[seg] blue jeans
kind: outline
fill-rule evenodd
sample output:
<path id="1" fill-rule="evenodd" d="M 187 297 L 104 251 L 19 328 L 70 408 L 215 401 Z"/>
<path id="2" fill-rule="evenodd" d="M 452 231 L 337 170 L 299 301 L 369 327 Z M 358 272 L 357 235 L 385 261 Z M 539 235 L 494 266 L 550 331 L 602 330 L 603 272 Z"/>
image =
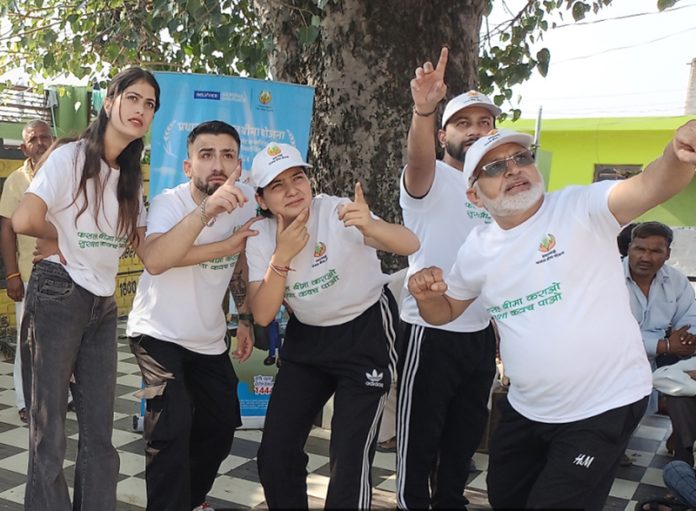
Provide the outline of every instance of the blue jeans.
<path id="1" fill-rule="evenodd" d="M 692 507 L 696 506 L 696 474 L 693 468 L 685 462 L 677 460 L 669 463 L 663 468 L 663 478 L 667 487 L 678 500 Z"/>
<path id="2" fill-rule="evenodd" d="M 96 296 L 74 283 L 63 267 L 55 263 L 43 261 L 35 266 L 28 286 L 24 319 L 27 325 L 30 356 L 31 373 L 29 462 L 25 501 L 25 511 L 114 511 L 116 507 L 116 486 L 119 464 L 118 455 L 111 442 L 113 423 L 116 369 L 116 330 L 117 310 L 114 298 Z M 65 425 L 69 384 L 72 392 L 79 424 L 79 440 L 74 483 L 74 502 L 71 506 L 63 468 L 66 445 Z"/>

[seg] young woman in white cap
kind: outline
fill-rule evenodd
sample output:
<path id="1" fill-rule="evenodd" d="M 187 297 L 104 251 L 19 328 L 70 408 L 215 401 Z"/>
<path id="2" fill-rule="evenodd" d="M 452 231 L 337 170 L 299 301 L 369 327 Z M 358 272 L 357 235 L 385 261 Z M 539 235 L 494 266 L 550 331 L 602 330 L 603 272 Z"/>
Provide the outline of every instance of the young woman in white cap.
<path id="1" fill-rule="evenodd" d="M 418 238 L 405 227 L 383 221 L 372 215 L 365 201 L 360 184 L 356 183 L 354 200 L 322 195 L 314 197 L 305 171 L 307 167 L 298 150 L 290 145 L 271 143 L 255 156 L 252 166 L 252 179 L 257 189 L 257 201 L 267 217 L 255 225 L 259 235 L 248 240 L 246 249 L 249 266 L 249 298 L 255 321 L 262 325 L 270 324 L 284 300 L 293 312 L 287 326 L 281 365 L 270 400 L 258 459 L 259 473 L 269 509 L 307 508 L 306 466 L 308 458 L 303 449 L 315 418 L 330 397 L 335 396 L 330 451 L 331 476 L 326 499 L 326 508 L 367 509 L 371 502 L 370 471 L 381 414 L 395 367 L 394 339 L 397 310 L 393 296 L 386 288 L 387 276 L 382 273 L 376 251 L 380 249 L 402 255 L 412 254 L 419 246 Z"/>

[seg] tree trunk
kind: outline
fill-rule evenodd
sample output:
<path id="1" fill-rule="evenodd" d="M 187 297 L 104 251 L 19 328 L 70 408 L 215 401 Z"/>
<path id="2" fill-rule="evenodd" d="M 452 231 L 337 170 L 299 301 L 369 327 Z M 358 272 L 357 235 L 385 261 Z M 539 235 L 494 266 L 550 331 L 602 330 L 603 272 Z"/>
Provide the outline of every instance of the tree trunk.
<path id="1" fill-rule="evenodd" d="M 401 221 L 398 199 L 398 180 L 405 161 L 406 139 L 411 117 L 412 103 L 409 86 L 415 68 L 427 60 L 436 61 L 442 44 L 450 48 L 446 80 L 450 97 L 475 87 L 477 80 L 479 31 L 486 0 L 329 0 L 322 12 L 313 0 L 253 0 L 261 22 L 262 32 L 271 36 L 274 46 L 269 59 L 274 79 L 315 86 L 315 97 L 310 157 L 315 167 L 311 173 L 316 192 L 352 197 L 355 181 L 360 179 L 372 210 L 387 221 Z M 309 26 L 313 15 L 321 17 L 318 35 L 314 41 L 304 46 L 298 39 L 301 28 Z M 388 255 L 382 261 L 389 272 L 405 265 L 405 260 Z"/>

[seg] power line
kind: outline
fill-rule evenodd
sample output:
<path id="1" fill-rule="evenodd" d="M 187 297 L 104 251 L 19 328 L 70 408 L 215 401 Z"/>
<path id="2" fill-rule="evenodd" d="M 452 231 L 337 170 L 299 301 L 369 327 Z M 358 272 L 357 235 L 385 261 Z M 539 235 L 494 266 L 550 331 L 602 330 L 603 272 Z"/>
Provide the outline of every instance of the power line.
<path id="1" fill-rule="evenodd" d="M 567 23 L 555 26 L 554 29 L 576 26 L 590 25 L 602 23 L 607 21 L 611 21 L 627 19 L 649 15 L 654 15 L 658 14 L 661 15 L 683 9 L 696 7 L 696 3 L 695 5 L 685 5 L 673 7 L 662 11 L 653 11 L 637 13 L 613 17 L 594 20 L 580 21 L 572 23 Z"/>
<path id="2" fill-rule="evenodd" d="M 696 27 L 691 27 L 678 32 L 666 35 L 658 38 L 643 42 L 630 45 L 606 49 L 599 52 L 581 56 L 573 57 L 555 62 L 551 61 L 549 65 L 559 64 L 573 61 L 586 59 L 612 52 L 624 50 L 643 46 L 664 40 L 673 37 L 696 30 Z"/>
<path id="3" fill-rule="evenodd" d="M 581 26 L 597 24 L 609 21 L 614 21 L 658 14 L 663 15 L 683 9 L 696 7 L 696 3 L 691 5 L 685 5 L 677 6 L 661 11 L 653 11 L 636 13 L 625 15 L 604 18 L 596 20 L 591 20 L 560 24 L 555 26 L 551 30 L 576 26 Z M 487 33 L 481 35 L 480 45 L 505 31 L 504 29 L 511 25 L 509 19 L 494 26 L 492 30 L 487 30 Z M 516 16 L 505 5 L 507 11 L 510 16 Z M 486 17 L 486 26 L 488 26 L 488 17 Z"/>
<path id="4" fill-rule="evenodd" d="M 686 93 L 686 87 L 683 88 L 666 90 L 659 90 L 635 92 L 624 92 L 613 94 L 589 95 L 580 96 L 582 95 L 562 96 L 543 96 L 543 101 L 564 101 L 570 99 L 576 99 L 581 98 L 585 99 L 608 98 L 645 95 L 655 94 Z M 526 95 L 525 97 L 533 100 L 536 96 Z"/>

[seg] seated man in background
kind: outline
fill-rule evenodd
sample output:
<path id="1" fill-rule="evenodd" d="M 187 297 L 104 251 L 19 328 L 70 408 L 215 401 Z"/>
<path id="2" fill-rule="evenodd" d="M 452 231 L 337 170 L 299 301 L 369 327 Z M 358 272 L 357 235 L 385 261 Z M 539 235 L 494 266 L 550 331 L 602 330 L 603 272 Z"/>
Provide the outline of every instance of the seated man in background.
<path id="1" fill-rule="evenodd" d="M 665 264 L 670 256 L 670 248 L 673 237 L 672 229 L 660 222 L 644 222 L 636 226 L 631 233 L 631 239 L 628 249 L 628 257 L 623 260 L 626 282 L 629 292 L 631 309 L 639 325 L 644 345 L 653 370 L 657 367 L 656 358 L 661 355 L 676 359 L 693 355 L 696 348 L 696 339 L 692 335 L 696 330 L 696 303 L 694 297 L 694 291 L 685 275 L 673 267 Z M 654 414 L 657 410 L 657 392 L 652 392 L 647 412 Z M 693 440 L 687 445 L 690 452 Z"/>

